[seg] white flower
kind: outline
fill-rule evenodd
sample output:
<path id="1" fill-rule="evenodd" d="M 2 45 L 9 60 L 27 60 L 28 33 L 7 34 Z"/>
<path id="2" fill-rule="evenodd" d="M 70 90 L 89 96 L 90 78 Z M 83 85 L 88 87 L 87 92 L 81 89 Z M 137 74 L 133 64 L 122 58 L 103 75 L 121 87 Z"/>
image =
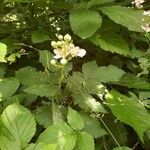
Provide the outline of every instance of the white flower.
<path id="1" fill-rule="evenodd" d="M 64 40 L 67 42 L 71 41 L 71 36 L 68 34 L 67 33 L 64 37 Z"/>
<path id="2" fill-rule="evenodd" d="M 145 12 L 144 10 L 143 15 L 148 16 L 150 16 L 150 10 L 146 11 Z"/>
<path id="3" fill-rule="evenodd" d="M 52 65 L 55 65 L 56 64 L 56 60 L 52 59 L 51 62 Z"/>
<path id="4" fill-rule="evenodd" d="M 54 50 L 55 56 L 52 58 L 56 59 L 60 59 L 62 57 L 60 51 L 61 50 L 55 49 Z"/>
<path id="5" fill-rule="evenodd" d="M 61 35 L 59 35 L 57 36 L 59 40 L 63 40 L 63 36 Z"/>
<path id="6" fill-rule="evenodd" d="M 67 60 L 64 58 L 63 57 L 60 61 L 60 63 L 64 65 L 67 64 Z"/>
<path id="7" fill-rule="evenodd" d="M 78 53 L 77 52 L 77 56 L 81 57 L 81 58 L 85 56 L 86 54 L 86 53 L 85 49 L 80 49 Z"/>
<path id="8" fill-rule="evenodd" d="M 137 8 L 142 8 L 143 7 L 142 3 L 146 2 L 143 0 L 134 0 L 132 3 L 133 5 L 134 3 Z"/>
<path id="9" fill-rule="evenodd" d="M 150 24 L 147 23 L 147 24 L 141 26 L 142 29 L 146 32 L 150 32 Z"/>
<path id="10" fill-rule="evenodd" d="M 57 48 L 57 45 L 55 41 L 51 41 L 51 45 L 53 48 Z"/>

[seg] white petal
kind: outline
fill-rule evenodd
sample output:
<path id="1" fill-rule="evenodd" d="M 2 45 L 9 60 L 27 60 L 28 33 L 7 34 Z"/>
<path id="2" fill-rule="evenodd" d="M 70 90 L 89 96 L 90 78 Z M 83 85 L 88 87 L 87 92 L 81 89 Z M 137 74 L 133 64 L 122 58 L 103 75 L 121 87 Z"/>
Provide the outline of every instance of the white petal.
<path id="1" fill-rule="evenodd" d="M 77 56 L 82 57 L 84 57 L 86 54 L 86 50 L 82 49 L 80 49 L 77 55 Z"/>

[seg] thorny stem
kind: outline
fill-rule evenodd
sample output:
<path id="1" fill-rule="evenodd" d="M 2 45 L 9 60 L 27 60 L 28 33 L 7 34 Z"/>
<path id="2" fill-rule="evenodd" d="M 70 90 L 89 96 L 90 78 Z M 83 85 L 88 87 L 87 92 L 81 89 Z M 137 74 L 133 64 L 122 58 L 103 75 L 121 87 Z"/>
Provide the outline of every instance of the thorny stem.
<path id="1" fill-rule="evenodd" d="M 99 117 L 100 120 L 105 127 L 112 137 L 115 142 L 118 146 L 120 149 L 121 147 L 120 145 L 114 136 L 105 123 L 102 119 L 102 118 Z"/>

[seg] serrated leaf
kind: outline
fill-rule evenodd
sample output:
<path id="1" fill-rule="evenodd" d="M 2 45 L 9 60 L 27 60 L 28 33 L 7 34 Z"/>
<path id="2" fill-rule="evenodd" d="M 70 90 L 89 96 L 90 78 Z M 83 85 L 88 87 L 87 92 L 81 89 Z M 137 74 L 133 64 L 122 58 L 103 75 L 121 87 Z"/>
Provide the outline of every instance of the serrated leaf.
<path id="1" fill-rule="evenodd" d="M 36 129 L 36 125 L 34 119 L 34 118 L 31 113 L 27 109 L 22 106 L 18 104 L 11 104 L 13 105 L 9 105 L 4 111 L 1 116 L 1 126 L 0 131 L 1 129 L 2 136 L 4 136 L 15 144 L 16 144 L 19 149 L 24 148 L 31 139 L 35 133 Z"/>
<path id="2" fill-rule="evenodd" d="M 43 97 L 47 97 L 48 98 L 55 95 L 57 91 L 57 87 L 49 84 L 38 84 L 40 85 L 36 84 L 34 85 L 32 85 L 28 87 L 24 90 L 27 94 L 28 93 Z"/>
<path id="3" fill-rule="evenodd" d="M 38 141 L 48 144 L 56 144 L 57 146 L 57 150 L 71 150 L 75 147 L 76 141 L 76 135 L 72 129 L 65 123 L 57 123 L 53 125 L 52 125 L 45 130 L 40 136 L 38 140 Z"/>
<path id="4" fill-rule="evenodd" d="M 115 0 L 92 0 L 87 3 L 87 7 L 86 8 L 88 9 L 93 6 L 98 6 L 109 3 L 113 2 Z"/>
<path id="5" fill-rule="evenodd" d="M 125 72 L 117 67 L 112 65 L 99 67 L 97 66 L 96 62 L 92 61 L 94 62 L 89 62 L 83 65 L 82 69 L 83 75 L 84 73 L 84 77 L 87 81 L 89 80 L 93 80 L 93 79 L 97 81 L 106 83 L 109 82 L 114 82 L 119 81 L 119 80 L 123 75 Z"/>
<path id="6" fill-rule="evenodd" d="M 34 111 L 35 120 L 41 125 L 42 125 L 46 128 L 52 124 L 52 109 L 50 105 L 44 105 L 46 106 L 42 106 L 38 108 Z"/>
<path id="7" fill-rule="evenodd" d="M 119 54 L 122 55 L 126 56 L 129 55 L 129 47 L 128 45 L 122 37 L 122 36 L 115 34 L 108 33 L 106 34 L 96 34 L 92 37 L 90 38 L 90 42 L 91 41 L 96 45 L 102 48 L 103 50 L 108 51 L 114 53 L 114 52 Z"/>
<path id="8" fill-rule="evenodd" d="M 0 43 L 0 62 L 5 62 L 3 63 L 7 62 L 5 59 L 5 57 L 7 53 L 7 47 L 4 43 Z"/>
<path id="9" fill-rule="evenodd" d="M 69 107 L 68 109 L 68 113 L 67 118 L 69 124 L 73 129 L 78 130 L 82 130 L 84 127 L 84 121 L 78 112 Z"/>
<path id="10" fill-rule="evenodd" d="M 114 115 L 121 121 L 129 125 L 134 128 L 134 129 L 137 133 L 142 141 L 143 141 L 143 133 L 149 129 L 150 127 L 150 116 L 149 114 L 143 105 L 136 100 L 133 99 L 125 96 L 121 94 L 116 91 L 111 91 L 111 93 L 107 95 L 106 94 L 106 98 L 108 105 L 108 106 L 111 110 Z"/>
<path id="11" fill-rule="evenodd" d="M 77 141 L 76 150 L 94 150 L 94 141 L 93 137 L 89 134 L 83 131 L 84 132 L 79 132 L 77 135 Z"/>
<path id="12" fill-rule="evenodd" d="M 95 138 L 98 138 L 103 136 L 107 134 L 106 132 L 101 126 L 98 120 L 89 116 L 89 115 L 84 113 L 80 113 L 80 114 L 82 117 L 84 121 L 84 123 L 85 125 L 83 130 L 90 134 Z"/>
<path id="13" fill-rule="evenodd" d="M 128 73 L 124 75 L 120 78 L 120 81 L 116 83 L 116 84 L 124 86 L 130 88 L 141 89 L 145 89 L 146 90 L 150 89 L 150 83 L 142 78 L 136 77 L 135 75 Z"/>
<path id="14" fill-rule="evenodd" d="M 35 31 L 33 32 L 32 33 L 31 37 L 32 43 L 39 43 L 49 40 L 49 36 L 40 31 Z"/>
<path id="15" fill-rule="evenodd" d="M 108 17 L 118 24 L 122 24 L 121 25 L 126 27 L 131 31 L 142 32 L 143 30 L 141 28 L 143 16 L 143 11 L 141 10 L 139 10 L 132 8 L 117 6 L 110 6 L 106 7 L 103 7 L 99 9 L 105 14 L 109 16 Z"/>
<path id="16" fill-rule="evenodd" d="M 44 73 L 37 71 L 36 68 L 31 67 L 27 66 L 29 67 L 22 68 L 18 71 L 16 71 L 16 75 L 15 75 L 18 80 L 24 85 L 31 85 L 38 84 L 47 83 L 48 81 L 48 76 Z"/>
<path id="17" fill-rule="evenodd" d="M 19 87 L 20 83 L 19 82 L 16 78 L 12 77 L 8 78 L 5 78 L 0 81 L 0 93 L 2 98 L 5 99 L 11 96 L 16 92 Z"/>
<path id="18" fill-rule="evenodd" d="M 78 35 L 84 39 L 85 39 L 92 36 L 98 29 L 99 28 L 100 28 L 102 20 L 100 15 L 97 12 L 88 10 L 77 9 L 77 10 L 72 11 L 70 15 L 70 21 L 71 27 L 74 33 Z"/>

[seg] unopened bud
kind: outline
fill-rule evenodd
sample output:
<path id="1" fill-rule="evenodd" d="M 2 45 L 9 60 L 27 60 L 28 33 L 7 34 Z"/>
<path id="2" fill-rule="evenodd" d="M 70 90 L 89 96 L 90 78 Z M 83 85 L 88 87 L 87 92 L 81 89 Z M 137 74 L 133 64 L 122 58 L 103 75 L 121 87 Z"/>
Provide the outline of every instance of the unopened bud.
<path id="1" fill-rule="evenodd" d="M 57 48 L 57 45 L 55 41 L 51 41 L 51 45 L 53 48 Z"/>
<path id="2" fill-rule="evenodd" d="M 64 58 L 60 60 L 60 63 L 63 65 L 67 64 L 67 60 Z"/>
<path id="3" fill-rule="evenodd" d="M 63 40 L 63 36 L 62 35 L 58 35 L 58 39 L 61 40 Z"/>
<path id="4" fill-rule="evenodd" d="M 68 42 L 71 41 L 71 36 L 68 34 L 67 34 L 64 36 L 64 40 Z"/>
<path id="5" fill-rule="evenodd" d="M 56 63 L 56 60 L 52 59 L 50 63 L 53 65 L 57 64 Z"/>

